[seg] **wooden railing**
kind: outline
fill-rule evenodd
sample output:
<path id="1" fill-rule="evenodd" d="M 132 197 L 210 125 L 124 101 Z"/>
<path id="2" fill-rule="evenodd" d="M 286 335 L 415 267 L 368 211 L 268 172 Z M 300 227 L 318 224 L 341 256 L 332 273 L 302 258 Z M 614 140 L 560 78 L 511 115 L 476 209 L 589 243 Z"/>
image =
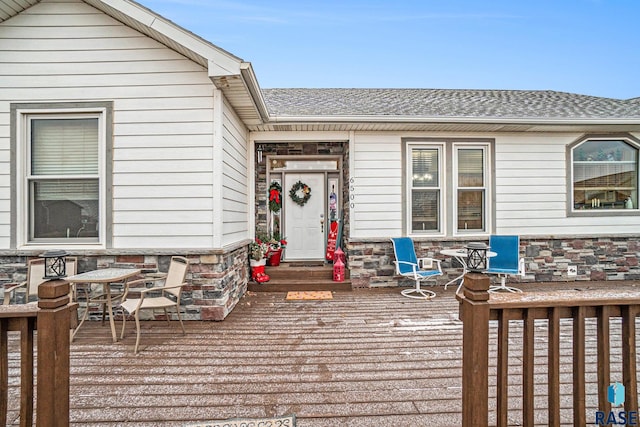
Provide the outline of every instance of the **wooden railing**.
<path id="1" fill-rule="evenodd" d="M 610 425 L 612 420 L 629 425 L 639 425 L 636 361 L 636 318 L 640 311 L 640 290 L 576 290 L 526 292 L 521 294 L 499 293 L 488 294 L 489 278 L 481 274 L 470 273 L 465 276 L 463 295 L 458 296 L 460 303 L 460 317 L 463 322 L 463 426 L 506 426 L 514 421 L 523 426 L 572 424 L 581 427 L 589 424 Z M 624 387 L 624 408 L 612 409 L 608 394 L 614 373 L 621 376 Z M 572 402 L 561 410 L 561 397 L 571 396 Z M 610 345 L 619 335 L 621 342 L 615 346 Z M 495 378 L 489 378 L 489 372 L 495 368 Z M 490 404 L 490 395 L 495 397 L 495 404 Z M 536 408 L 547 408 L 542 414 Z M 616 348 L 613 359 L 611 348 Z M 544 333 L 535 333 L 542 328 Z M 560 381 L 568 376 L 570 380 Z"/>
<path id="2" fill-rule="evenodd" d="M 69 380 L 70 310 L 74 310 L 75 306 L 69 304 L 69 284 L 60 280 L 47 282 L 39 286 L 38 296 L 39 300 L 37 305 L 32 304 L 0 306 L 0 423 L 6 424 L 8 409 L 8 380 L 9 376 L 8 359 L 9 348 L 8 341 L 8 331 L 20 331 L 20 426 L 33 426 L 34 342 L 34 330 L 37 330 L 38 363 L 37 368 L 37 403 L 36 426 L 69 426 Z"/>

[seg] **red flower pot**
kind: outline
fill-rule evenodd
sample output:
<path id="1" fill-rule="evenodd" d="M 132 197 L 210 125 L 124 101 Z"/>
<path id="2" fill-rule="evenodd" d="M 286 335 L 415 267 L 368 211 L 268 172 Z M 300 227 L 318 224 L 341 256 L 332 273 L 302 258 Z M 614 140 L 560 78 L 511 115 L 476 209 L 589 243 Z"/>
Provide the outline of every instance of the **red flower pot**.
<path id="1" fill-rule="evenodd" d="M 267 264 L 271 266 L 279 266 L 280 264 L 281 259 L 282 249 L 278 249 L 276 250 L 270 250 L 267 259 Z"/>

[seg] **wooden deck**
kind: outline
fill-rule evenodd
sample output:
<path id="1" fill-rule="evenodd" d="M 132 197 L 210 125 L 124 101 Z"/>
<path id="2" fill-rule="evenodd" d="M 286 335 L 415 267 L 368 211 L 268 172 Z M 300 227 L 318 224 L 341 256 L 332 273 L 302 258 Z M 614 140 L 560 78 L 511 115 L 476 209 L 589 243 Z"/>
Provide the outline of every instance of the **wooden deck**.
<path id="1" fill-rule="evenodd" d="M 445 291 L 438 287 L 438 296 L 433 301 L 419 301 L 401 297 L 398 289 L 358 290 L 334 293 L 334 299 L 325 301 L 286 301 L 284 293 L 248 293 L 224 322 L 190 322 L 186 324 L 187 334 L 182 336 L 176 322 L 145 322 L 140 354 L 134 356 L 135 326 L 128 322 L 128 333 L 123 341 L 112 344 L 108 325 L 96 321 L 85 324 L 71 347 L 71 390 L 70 415 L 73 426 L 181 426 L 216 419 L 275 416 L 295 414 L 298 426 L 459 426 L 461 422 L 462 325 L 458 318 L 458 304 L 454 296 L 455 286 Z M 18 367 L 17 337 L 9 337 L 16 352 L 10 354 L 10 415 L 17 417 Z"/>

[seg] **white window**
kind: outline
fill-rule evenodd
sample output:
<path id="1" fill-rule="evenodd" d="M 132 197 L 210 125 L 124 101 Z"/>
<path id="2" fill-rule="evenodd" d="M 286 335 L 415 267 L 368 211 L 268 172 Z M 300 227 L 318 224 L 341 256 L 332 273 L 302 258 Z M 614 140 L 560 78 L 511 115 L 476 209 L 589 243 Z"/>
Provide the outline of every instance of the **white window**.
<path id="1" fill-rule="evenodd" d="M 16 109 L 21 125 L 17 139 L 19 146 L 17 162 L 18 192 L 17 245 L 53 245 L 63 248 L 67 245 L 93 245 L 104 243 L 105 225 L 105 139 L 105 111 L 60 110 Z"/>
<path id="2" fill-rule="evenodd" d="M 410 179 L 411 233 L 429 233 L 440 232 L 442 228 L 441 217 L 442 219 L 441 204 L 442 187 L 441 170 L 442 146 L 419 146 L 411 149 Z"/>
<path id="3" fill-rule="evenodd" d="M 635 141 L 630 138 L 593 138 L 581 142 L 571 147 L 572 203 L 573 212 L 585 214 L 601 214 L 605 212 L 638 210 L 638 155 L 639 147 Z"/>
<path id="4" fill-rule="evenodd" d="M 487 214 L 486 208 L 487 190 L 486 168 L 487 154 L 487 147 L 477 146 L 455 147 L 455 154 L 456 178 L 455 182 L 456 192 L 456 231 L 461 233 L 466 232 L 486 232 Z"/>
<path id="5" fill-rule="evenodd" d="M 406 154 L 407 222 L 407 233 L 415 235 L 443 235 L 488 234 L 490 227 L 490 168 L 490 143 L 459 140 L 439 141 L 408 141 Z"/>

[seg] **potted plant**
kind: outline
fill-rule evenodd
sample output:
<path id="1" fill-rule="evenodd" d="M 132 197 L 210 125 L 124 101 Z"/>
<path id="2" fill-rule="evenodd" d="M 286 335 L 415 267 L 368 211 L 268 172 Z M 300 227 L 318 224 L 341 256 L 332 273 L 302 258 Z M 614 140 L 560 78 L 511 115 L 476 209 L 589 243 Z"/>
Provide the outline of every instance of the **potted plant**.
<path id="1" fill-rule="evenodd" d="M 258 237 L 256 237 L 254 241 L 250 244 L 249 253 L 250 257 L 251 275 L 252 279 L 260 283 L 268 281 L 270 277 L 265 272 L 265 267 L 267 259 L 267 254 L 269 251 L 269 244 Z"/>
<path id="2" fill-rule="evenodd" d="M 265 242 L 258 238 L 256 238 L 250 245 L 250 261 L 252 266 L 257 265 L 264 264 L 266 261 L 266 255 L 269 250 L 269 245 Z"/>
<path id="3" fill-rule="evenodd" d="M 283 249 L 286 248 L 287 241 L 283 238 L 282 238 L 277 234 L 273 234 L 268 241 L 269 249 L 267 256 L 267 261 L 268 265 L 272 266 L 276 266 L 280 265 L 281 258 Z"/>

